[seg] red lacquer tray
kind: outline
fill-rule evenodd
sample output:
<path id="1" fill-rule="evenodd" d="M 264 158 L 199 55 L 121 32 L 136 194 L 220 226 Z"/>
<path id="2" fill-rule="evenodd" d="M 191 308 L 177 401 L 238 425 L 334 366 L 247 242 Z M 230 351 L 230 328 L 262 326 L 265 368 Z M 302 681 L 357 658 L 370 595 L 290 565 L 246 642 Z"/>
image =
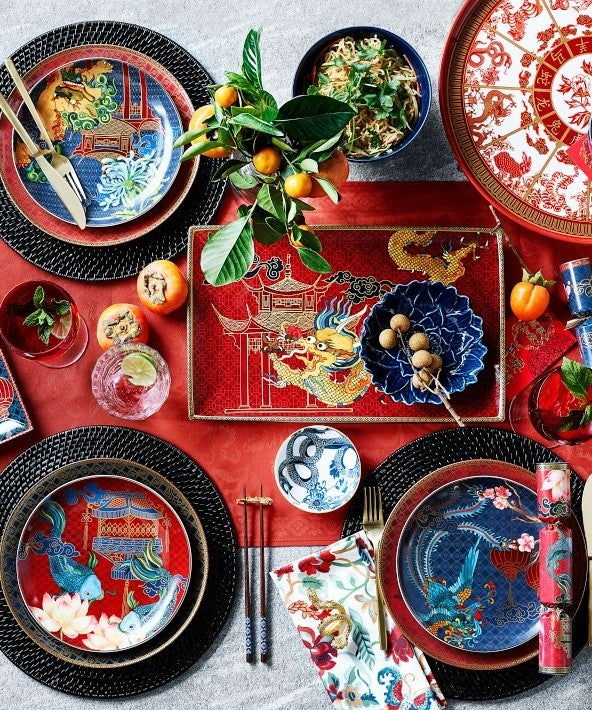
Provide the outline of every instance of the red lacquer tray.
<path id="1" fill-rule="evenodd" d="M 501 421 L 504 407 L 504 382 L 503 271 L 501 236 L 492 228 L 434 227 L 315 227 L 323 244 L 323 254 L 334 270 L 330 275 L 315 274 L 302 265 L 294 249 L 281 243 L 257 248 L 258 257 L 249 273 L 239 283 L 214 288 L 205 282 L 199 264 L 200 248 L 215 227 L 195 227 L 190 233 L 189 380 L 189 410 L 191 418 L 297 421 L 452 421 L 443 406 L 398 404 L 374 388 L 361 360 L 351 356 L 359 351 L 359 337 L 365 314 L 393 285 L 419 279 L 441 280 L 450 283 L 469 298 L 472 310 L 484 320 L 485 366 L 476 383 L 452 397 L 452 404 L 460 416 L 467 421 Z M 321 355 L 307 351 L 306 338 L 314 334 L 326 337 L 328 346 Z M 328 335 L 331 328 L 346 334 L 349 342 L 334 348 Z M 303 352 L 287 358 L 286 352 L 294 352 L 294 341 Z M 315 358 L 320 367 L 304 366 Z"/>
<path id="2" fill-rule="evenodd" d="M 592 214 L 590 179 L 574 164 L 567 149 L 587 131 L 592 113 L 592 21 L 587 0 L 580 2 L 525 0 L 469 0 L 462 8 L 453 25 L 443 56 L 440 73 L 440 94 L 443 119 L 448 138 L 462 168 L 473 184 L 506 215 L 523 225 L 552 238 L 585 243 L 592 241 Z"/>

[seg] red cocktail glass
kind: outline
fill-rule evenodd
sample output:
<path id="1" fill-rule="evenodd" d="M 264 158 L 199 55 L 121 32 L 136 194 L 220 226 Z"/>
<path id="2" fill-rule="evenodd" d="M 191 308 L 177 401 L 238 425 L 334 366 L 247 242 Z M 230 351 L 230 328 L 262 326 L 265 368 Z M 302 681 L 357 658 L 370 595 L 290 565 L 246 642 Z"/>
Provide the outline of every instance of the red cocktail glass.
<path id="1" fill-rule="evenodd" d="M 56 283 L 42 280 L 22 282 L 7 293 L 0 304 L 0 337 L 10 349 L 22 357 L 33 360 L 47 367 L 58 368 L 65 367 L 77 361 L 85 351 L 88 340 L 88 329 L 73 299 L 68 292 Z M 67 301 L 70 305 L 69 312 L 55 318 L 55 322 L 46 344 L 40 337 L 36 326 L 25 325 L 25 319 L 37 309 L 33 300 L 35 292 L 39 286 L 44 290 L 44 302 L 50 310 L 56 301 Z"/>

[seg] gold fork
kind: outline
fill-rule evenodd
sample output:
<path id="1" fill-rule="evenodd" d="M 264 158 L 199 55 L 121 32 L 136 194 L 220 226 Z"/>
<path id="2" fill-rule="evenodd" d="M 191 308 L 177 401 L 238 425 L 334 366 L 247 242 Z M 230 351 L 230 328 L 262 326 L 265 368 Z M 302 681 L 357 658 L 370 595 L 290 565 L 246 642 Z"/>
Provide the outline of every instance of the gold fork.
<path id="1" fill-rule="evenodd" d="M 77 174 L 70 160 L 64 155 L 57 152 L 46 128 L 14 64 L 10 58 L 5 59 L 5 65 L 15 85 L 40 132 L 41 137 L 46 143 L 51 155 L 51 165 L 59 174 L 67 180 L 81 202 L 86 201 L 86 197 L 83 187 Z"/>
<path id="2" fill-rule="evenodd" d="M 363 526 L 374 548 L 374 556 L 376 583 L 376 591 L 378 615 L 378 620 L 381 650 L 387 650 L 387 632 L 385 618 L 384 602 L 382 596 L 379 581 L 379 565 L 378 552 L 380 540 L 384 529 L 384 524 L 381 497 L 378 487 L 372 486 L 364 489 Z"/>

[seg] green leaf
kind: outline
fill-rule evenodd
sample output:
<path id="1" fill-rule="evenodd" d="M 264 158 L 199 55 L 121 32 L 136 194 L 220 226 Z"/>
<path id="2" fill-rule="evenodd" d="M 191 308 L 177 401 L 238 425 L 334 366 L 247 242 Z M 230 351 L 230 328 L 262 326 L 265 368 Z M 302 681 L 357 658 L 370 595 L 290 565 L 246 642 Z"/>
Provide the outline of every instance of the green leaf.
<path id="1" fill-rule="evenodd" d="M 193 145 L 188 149 L 184 153 L 181 158 L 182 162 L 201 154 L 213 148 L 222 147 L 230 149 L 230 146 L 224 144 L 218 141 L 204 141 L 197 144 Z"/>
<path id="2" fill-rule="evenodd" d="M 299 164 L 303 171 L 315 173 L 318 172 L 319 168 L 318 163 L 314 160 L 310 158 L 306 158 L 299 163 Z"/>
<path id="3" fill-rule="evenodd" d="M 307 230 L 304 230 L 297 226 L 292 228 L 292 235 L 294 239 L 302 244 L 303 246 L 316 252 L 320 252 L 322 248 L 322 245 L 318 237 L 314 233 Z"/>
<path id="4" fill-rule="evenodd" d="M 315 272 L 320 273 L 332 273 L 332 268 L 324 258 L 314 250 L 305 247 L 296 249 L 301 260 L 305 266 Z"/>
<path id="5" fill-rule="evenodd" d="M 239 170 L 243 167 L 249 163 L 238 160 L 227 160 L 217 169 L 211 179 L 212 183 L 213 182 L 219 181 L 229 176 L 233 173 Z"/>
<path id="6" fill-rule="evenodd" d="M 351 634 L 351 638 L 357 648 L 356 655 L 371 669 L 373 668 L 376 660 L 371 641 L 370 636 L 364 625 L 363 620 L 356 610 L 350 609 L 350 614 L 353 624 Z"/>
<path id="7" fill-rule="evenodd" d="M 324 178 L 316 177 L 311 178 L 316 181 L 324 191 L 331 200 L 333 202 L 336 204 L 340 201 L 341 197 L 339 193 L 332 183 L 328 179 Z"/>
<path id="8" fill-rule="evenodd" d="M 187 131 L 177 138 L 173 145 L 173 148 L 181 147 L 204 135 L 213 129 L 208 126 L 200 130 L 195 130 Z"/>
<path id="9" fill-rule="evenodd" d="M 284 141 L 281 140 L 276 137 L 272 137 L 271 142 L 274 145 L 284 152 L 288 152 L 292 153 L 296 152 L 295 149 Z"/>
<path id="10" fill-rule="evenodd" d="M 62 316 L 70 312 L 71 308 L 70 302 L 66 300 L 57 300 L 53 299 L 52 302 L 55 313 L 59 316 Z"/>
<path id="11" fill-rule="evenodd" d="M 342 131 L 339 131 L 337 134 L 325 141 L 318 143 L 311 152 L 311 154 L 324 152 L 335 146 L 340 140 L 342 135 Z"/>
<path id="12" fill-rule="evenodd" d="M 43 287 L 37 286 L 34 293 L 33 298 L 33 304 L 36 308 L 40 308 L 43 304 L 45 296 Z"/>
<path id="13" fill-rule="evenodd" d="M 285 228 L 282 222 L 269 216 L 262 210 L 257 209 L 253 214 L 253 233 L 254 239 L 260 243 L 268 245 L 274 244 L 283 238 L 285 234 Z"/>
<path id="14" fill-rule="evenodd" d="M 286 223 L 287 219 L 286 210 L 282 193 L 275 187 L 266 184 L 262 186 L 257 195 L 257 204 L 264 210 L 283 222 Z"/>
<path id="15" fill-rule="evenodd" d="M 39 338 L 44 344 L 48 344 L 52 329 L 52 326 L 48 324 L 39 324 L 37 333 Z"/>
<path id="16" fill-rule="evenodd" d="M 272 121 L 277 117 L 278 107 L 275 98 L 267 91 L 263 91 L 262 90 L 256 103 L 257 108 L 260 110 L 262 118 L 266 121 Z"/>
<path id="17" fill-rule="evenodd" d="M 259 89 L 246 78 L 242 75 L 234 72 L 226 71 L 225 75 L 228 79 L 227 83 L 245 94 L 249 98 L 256 98 L 259 94 Z"/>
<path id="18" fill-rule="evenodd" d="M 207 281 L 212 285 L 219 286 L 238 281 L 243 277 L 250 267 L 254 258 L 253 231 L 249 214 L 226 225 L 211 235 L 201 251 L 201 267 Z"/>
<path id="19" fill-rule="evenodd" d="M 248 174 L 244 173 L 234 172 L 229 177 L 233 185 L 240 189 L 249 189 L 257 186 L 260 184 L 257 178 L 253 175 Z"/>
<path id="20" fill-rule="evenodd" d="M 23 322 L 23 325 L 28 326 L 35 326 L 39 324 L 41 315 L 44 312 L 40 309 L 37 309 L 27 316 L 26 317 Z"/>
<path id="21" fill-rule="evenodd" d="M 571 360 L 567 358 L 563 358 L 561 369 L 561 380 L 573 395 L 574 394 L 578 399 L 583 400 L 586 398 L 588 390 L 592 385 L 592 370 L 575 361 Z"/>
<path id="22" fill-rule="evenodd" d="M 271 124 L 247 112 L 243 112 L 229 119 L 229 124 L 242 126 L 256 131 L 274 136 L 282 136 L 283 132 Z"/>
<path id="23" fill-rule="evenodd" d="M 355 113 L 350 106 L 333 98 L 321 95 L 296 96 L 281 106 L 274 123 L 280 126 L 288 137 L 303 141 L 315 141 L 329 139 L 344 128 Z"/>
<path id="24" fill-rule="evenodd" d="M 246 37 L 243 49 L 243 55 L 242 72 L 246 79 L 258 89 L 262 91 L 261 66 L 261 60 L 259 44 L 260 40 L 260 30 L 250 30 Z"/>

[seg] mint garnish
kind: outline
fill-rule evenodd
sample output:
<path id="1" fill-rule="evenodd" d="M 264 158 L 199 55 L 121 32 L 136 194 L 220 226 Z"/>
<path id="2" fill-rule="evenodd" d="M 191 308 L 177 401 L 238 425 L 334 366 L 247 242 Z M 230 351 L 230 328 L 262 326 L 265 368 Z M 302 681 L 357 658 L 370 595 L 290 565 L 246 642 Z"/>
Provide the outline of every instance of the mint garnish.
<path id="1" fill-rule="evenodd" d="M 571 360 L 567 358 L 563 358 L 561 369 L 561 377 L 562 381 L 571 393 L 579 399 L 582 400 L 586 399 L 589 388 L 592 387 L 592 370 L 578 362 Z"/>
<path id="2" fill-rule="evenodd" d="M 55 323 L 56 319 L 70 312 L 71 304 L 66 300 L 58 300 L 52 299 L 49 304 L 45 304 L 45 294 L 44 290 L 41 286 L 37 286 L 33 296 L 33 305 L 36 309 L 27 316 L 23 322 L 24 326 L 37 327 L 38 336 L 44 344 L 48 344 L 52 329 Z"/>

